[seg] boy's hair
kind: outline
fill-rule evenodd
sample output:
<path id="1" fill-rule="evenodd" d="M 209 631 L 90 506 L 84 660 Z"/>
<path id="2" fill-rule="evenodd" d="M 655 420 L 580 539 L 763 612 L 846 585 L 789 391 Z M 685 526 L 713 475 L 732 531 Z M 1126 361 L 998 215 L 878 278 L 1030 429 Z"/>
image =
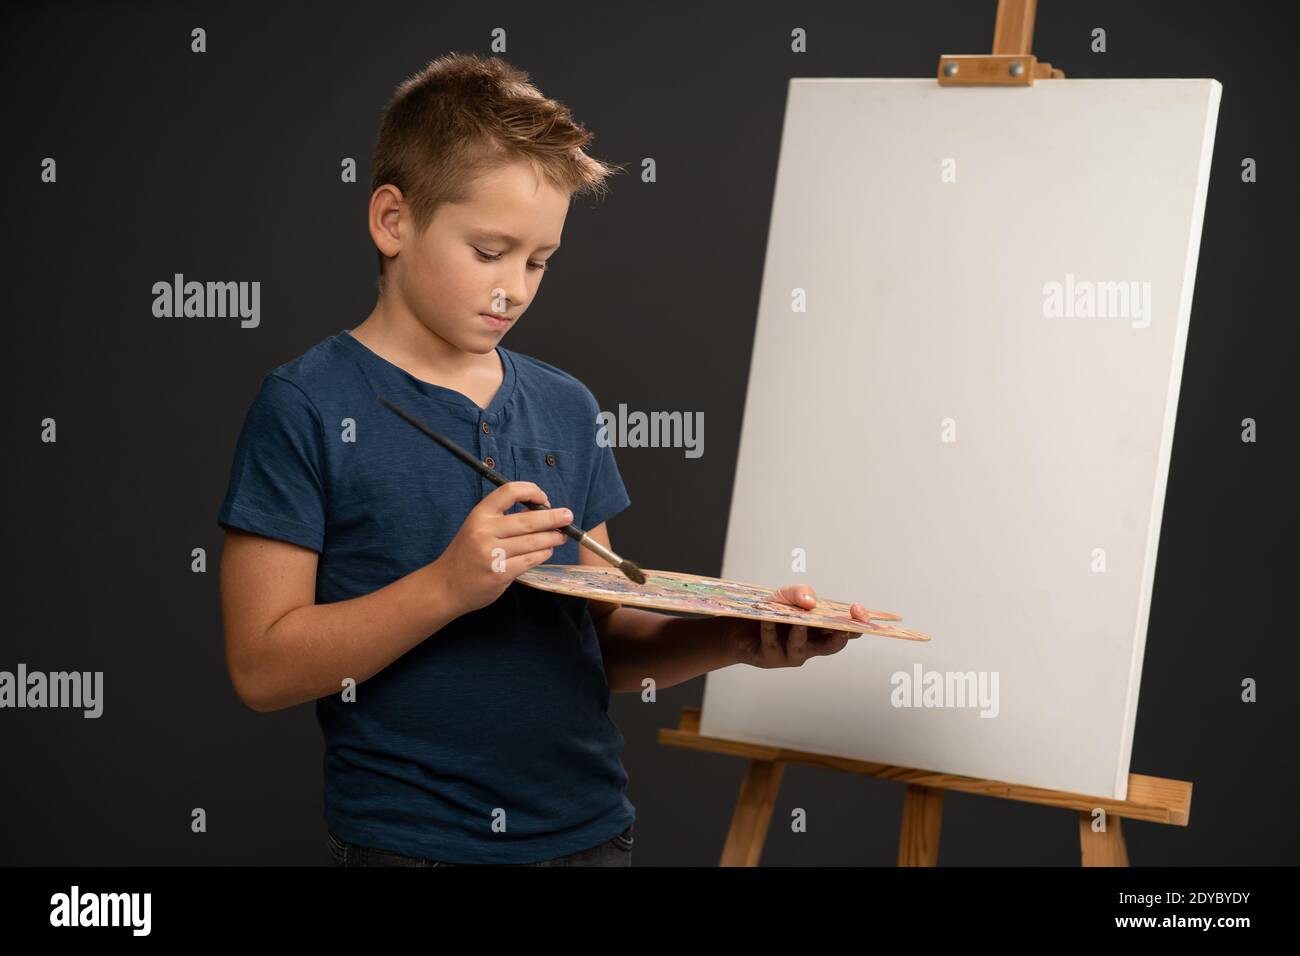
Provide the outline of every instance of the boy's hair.
<path id="1" fill-rule="evenodd" d="M 572 196 L 605 192 L 605 179 L 619 168 L 587 156 L 581 149 L 595 137 L 558 101 L 544 97 L 530 81 L 528 74 L 500 58 L 451 53 L 434 60 L 399 85 L 386 108 L 372 158 L 371 196 L 383 184 L 397 185 L 408 205 L 418 232 L 424 232 L 440 204 L 467 201 L 478 176 L 522 159 L 531 163 L 538 175 Z M 379 268 L 378 291 L 384 293 L 384 254 L 377 250 Z"/>

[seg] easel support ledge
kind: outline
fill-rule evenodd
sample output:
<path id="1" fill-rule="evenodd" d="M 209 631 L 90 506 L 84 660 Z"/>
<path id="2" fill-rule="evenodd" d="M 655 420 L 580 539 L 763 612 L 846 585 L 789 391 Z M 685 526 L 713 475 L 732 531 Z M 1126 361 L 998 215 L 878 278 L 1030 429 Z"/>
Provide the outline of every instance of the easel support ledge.
<path id="1" fill-rule="evenodd" d="M 1189 825 L 1192 782 L 1130 773 L 1127 799 L 1119 800 L 1064 792 L 762 745 L 702 736 L 700 732 L 700 709 L 684 707 L 678 729 L 660 728 L 658 740 L 662 744 L 746 758 L 749 762 L 736 805 L 721 860 L 723 866 L 757 866 L 786 763 L 821 767 L 907 783 L 900 837 L 899 866 L 937 865 L 943 794 L 949 790 L 1073 810 L 1077 813 L 1083 866 L 1127 866 L 1129 861 L 1120 823 L 1122 818 L 1178 826 Z M 1104 810 L 1105 831 L 1093 831 L 1093 812 L 1098 809 Z"/>

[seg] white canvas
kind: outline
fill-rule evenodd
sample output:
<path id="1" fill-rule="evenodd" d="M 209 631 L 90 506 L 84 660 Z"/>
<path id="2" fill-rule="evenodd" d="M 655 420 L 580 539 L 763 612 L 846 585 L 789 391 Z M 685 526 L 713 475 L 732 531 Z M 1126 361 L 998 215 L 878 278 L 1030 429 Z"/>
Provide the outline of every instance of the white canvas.
<path id="1" fill-rule="evenodd" d="M 782 670 L 735 666 L 708 674 L 700 730 L 707 735 L 1099 796 L 1125 797 L 1159 533 L 1221 86 L 1211 79 L 1039 81 L 1031 88 L 943 88 L 932 79 L 795 79 L 790 81 L 722 577 L 776 585 L 805 581 L 829 597 L 898 612 L 904 625 L 932 635 L 928 644 L 860 636 L 839 654 Z M 891 674 L 935 671 L 998 674 L 997 715 L 983 718 L 979 707 L 896 707 Z M 1136 301 L 1119 317 L 1049 316 L 1047 284 L 1072 282 L 1075 296 L 1090 282 L 1150 283 L 1145 321 Z M 806 553 L 806 573 L 792 571 L 797 548 Z M 955 422 L 955 441 L 943 441 L 946 418 Z M 795 311 L 796 290 L 804 290 L 807 311 Z"/>

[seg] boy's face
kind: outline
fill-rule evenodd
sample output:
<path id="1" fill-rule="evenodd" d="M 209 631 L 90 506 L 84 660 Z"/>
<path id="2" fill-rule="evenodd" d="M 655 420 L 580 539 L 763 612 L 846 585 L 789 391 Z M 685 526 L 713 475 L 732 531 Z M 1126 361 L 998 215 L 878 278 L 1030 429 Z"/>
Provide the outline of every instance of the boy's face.
<path id="1" fill-rule="evenodd" d="M 423 235 L 416 235 L 410 215 L 395 217 L 399 238 L 396 258 L 388 263 L 388 287 L 396 292 L 405 308 L 433 333 L 462 351 L 481 354 L 490 352 L 525 311 L 538 291 L 546 262 L 559 244 L 571 197 L 542 178 L 523 160 L 479 176 L 469 202 L 440 205 Z M 503 315 L 505 323 L 491 321 L 483 315 Z"/>

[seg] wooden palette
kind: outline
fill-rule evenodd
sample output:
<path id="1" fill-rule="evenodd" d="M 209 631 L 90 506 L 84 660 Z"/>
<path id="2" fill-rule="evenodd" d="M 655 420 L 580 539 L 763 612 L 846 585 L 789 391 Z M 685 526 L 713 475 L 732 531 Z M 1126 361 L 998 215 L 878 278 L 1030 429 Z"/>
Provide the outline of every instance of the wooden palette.
<path id="1" fill-rule="evenodd" d="M 545 591 L 667 612 L 741 618 L 779 623 L 788 623 L 916 641 L 931 640 L 925 634 L 877 621 L 899 621 L 899 615 L 867 608 L 868 615 L 875 620 L 866 624 L 851 617 L 851 604 L 819 597 L 815 609 L 802 609 L 776 598 L 774 588 L 684 573 L 643 569 L 648 583 L 639 586 L 615 568 L 584 565 L 543 564 L 521 574 L 516 579 L 519 583 Z"/>

